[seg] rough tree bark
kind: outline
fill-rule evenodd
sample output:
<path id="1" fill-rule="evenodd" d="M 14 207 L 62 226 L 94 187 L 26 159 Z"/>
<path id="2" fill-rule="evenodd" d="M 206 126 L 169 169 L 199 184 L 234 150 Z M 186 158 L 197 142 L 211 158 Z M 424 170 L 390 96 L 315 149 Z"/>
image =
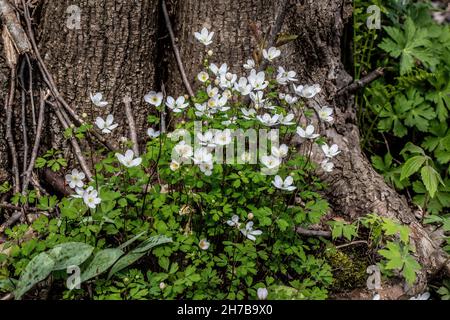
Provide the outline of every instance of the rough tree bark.
<path id="1" fill-rule="evenodd" d="M 45 0 L 42 9 L 42 17 L 38 24 L 38 41 L 42 54 L 52 73 L 59 89 L 78 114 L 90 112 L 89 92 L 101 91 L 106 94 L 105 99 L 110 102 L 103 114 L 112 112 L 123 130 L 127 129 L 123 98 L 127 92 L 132 95 L 134 112 L 140 137 L 144 137 L 145 119 L 150 109 L 143 103 L 142 96 L 151 89 L 159 90 L 163 82 L 169 95 L 180 95 L 186 93 L 172 53 L 167 43 L 166 30 L 160 27 L 160 1 L 154 0 L 133 1 L 125 0 L 105 0 L 99 1 L 77 0 Z M 352 81 L 341 62 L 342 46 L 341 39 L 346 21 L 351 17 L 352 4 L 350 0 L 290 0 L 283 32 L 298 35 L 297 40 L 283 47 L 285 58 L 280 62 L 287 68 L 297 71 L 301 83 L 319 83 L 324 90 L 310 106 L 329 105 L 335 108 L 336 120 L 332 126 L 319 125 L 333 143 L 338 144 L 342 152 L 335 162 L 336 168 L 333 174 L 322 177 L 329 184 L 328 195 L 335 214 L 351 220 L 371 212 L 398 219 L 412 227 L 412 239 L 416 246 L 418 256 L 424 267 L 419 283 L 410 293 L 416 293 L 424 288 L 427 273 L 435 273 L 446 258 L 417 221 L 408 202 L 385 183 L 382 177 L 375 172 L 360 149 L 359 129 L 356 124 L 356 110 L 352 96 L 337 96 L 337 92 Z M 251 58 L 257 43 L 252 37 L 250 25 L 255 22 L 256 28 L 265 31 L 273 23 L 281 0 L 173 0 L 168 3 L 178 44 L 188 77 L 193 83 L 205 56 L 204 48 L 195 41 L 192 34 L 205 26 L 217 32 L 211 49 L 215 52 L 211 62 L 228 62 L 233 72 L 243 73 L 242 64 L 246 59 Z M 71 4 L 81 8 L 81 30 L 68 29 L 66 23 L 69 15 L 66 11 Z M 6 160 L 2 127 L 0 123 L 0 169 Z M 56 136 L 54 127 L 49 127 L 47 137 Z M 119 135 L 126 135 L 122 130 Z"/>
<path id="2" fill-rule="evenodd" d="M 79 115 L 83 113 L 91 114 L 90 93 L 102 92 L 109 105 L 103 110 L 95 109 L 95 115 L 112 113 L 119 124 L 115 137 L 127 135 L 127 125 L 123 100 L 128 93 L 132 99 L 132 107 L 135 115 L 136 125 L 139 130 L 139 136 L 143 137 L 148 107 L 143 101 L 143 97 L 155 84 L 155 68 L 157 56 L 159 7 L 157 0 L 130 1 L 105 0 L 101 1 L 77 0 L 63 0 L 57 1 L 45 0 L 42 10 L 43 14 L 39 26 L 39 48 L 62 94 Z M 67 9 L 72 6 L 80 7 L 80 29 L 69 28 L 67 22 L 72 23 L 73 11 Z"/>

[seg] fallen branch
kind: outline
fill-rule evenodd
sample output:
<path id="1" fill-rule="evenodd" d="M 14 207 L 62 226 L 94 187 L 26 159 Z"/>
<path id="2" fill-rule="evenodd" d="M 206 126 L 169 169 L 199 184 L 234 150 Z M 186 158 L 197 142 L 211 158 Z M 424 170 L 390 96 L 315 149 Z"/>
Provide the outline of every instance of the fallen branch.
<path id="1" fill-rule="evenodd" d="M 189 82 L 182 62 L 180 53 L 176 43 L 175 37 L 168 12 L 165 0 L 162 0 L 162 8 L 165 21 L 170 37 L 173 50 L 175 55 L 179 70 L 181 74 L 184 85 L 188 93 L 191 97 L 194 97 L 195 95 L 191 87 Z"/>
<path id="2" fill-rule="evenodd" d="M 79 163 L 82 170 L 85 174 L 88 179 L 90 180 L 94 179 L 92 174 L 82 153 L 82 151 L 75 137 L 71 136 L 70 138 L 70 142 L 74 151 L 74 153 Z M 58 119 L 62 126 L 64 130 L 70 129 L 70 125 L 64 118 L 61 108 L 56 104 L 50 102 L 46 102 L 48 103 L 52 106 Z"/>
<path id="3" fill-rule="evenodd" d="M 131 103 L 132 99 L 128 94 L 123 100 L 125 107 L 126 116 L 128 121 L 130 132 L 130 138 L 133 144 L 133 149 L 135 156 L 139 156 L 139 146 L 137 137 L 135 120 L 134 120 L 132 108 Z"/>
<path id="4" fill-rule="evenodd" d="M 345 93 L 352 93 L 360 89 L 365 87 L 372 82 L 381 77 L 385 75 L 384 74 L 385 69 L 383 68 L 378 68 L 359 80 L 354 81 L 353 83 L 346 87 L 345 87 L 339 91 L 338 90 L 337 96 L 341 95 Z"/>
<path id="5" fill-rule="evenodd" d="M 4 203 L 0 203 L 0 208 L 4 209 L 13 210 L 22 210 L 22 207 L 13 205 L 12 204 Z M 39 209 L 32 207 L 29 207 L 25 208 L 25 211 L 31 212 L 35 212 L 39 211 Z"/>
<path id="6" fill-rule="evenodd" d="M 348 243 L 342 245 L 336 246 L 336 249 L 341 249 L 349 246 L 361 244 L 365 244 L 368 245 L 368 242 L 364 240 L 357 240 L 359 241 L 355 241 Z"/>
<path id="7" fill-rule="evenodd" d="M 45 105 L 50 93 L 48 92 L 44 95 L 41 91 L 41 98 L 40 105 L 38 122 L 36 131 L 36 135 L 29 164 L 27 169 L 25 173 L 22 190 L 26 194 L 30 180 L 31 175 L 34 168 L 35 162 L 36 161 L 39 149 L 43 127 L 45 111 Z M 24 161 L 26 162 L 26 158 Z"/>
<path id="8" fill-rule="evenodd" d="M 58 174 L 47 168 L 48 169 L 45 169 L 43 173 L 45 181 L 50 185 L 58 192 L 64 196 L 68 196 L 74 193 L 73 192 L 65 183 L 65 179 L 58 175 Z"/>
<path id="9" fill-rule="evenodd" d="M 20 179 L 18 163 L 18 159 L 16 147 L 13 136 L 12 129 L 12 119 L 13 109 L 12 111 L 14 101 L 16 86 L 16 72 L 15 68 L 11 68 L 10 84 L 10 88 L 9 93 L 6 98 L 5 104 L 6 108 L 6 137 L 11 153 L 12 164 L 13 180 L 14 193 L 20 193 Z"/>
<path id="10" fill-rule="evenodd" d="M 307 236 L 324 237 L 329 238 L 331 237 L 331 233 L 330 231 L 316 230 L 305 229 L 301 227 L 296 227 L 295 229 L 296 233 L 300 234 L 301 235 Z"/>
<path id="11" fill-rule="evenodd" d="M 6 0 L 0 0 L 0 13 L 3 23 L 7 27 L 8 34 L 13 43 L 15 48 L 19 54 L 23 54 L 32 50 L 30 42 L 27 36 L 16 15 L 16 13 L 12 5 Z"/>

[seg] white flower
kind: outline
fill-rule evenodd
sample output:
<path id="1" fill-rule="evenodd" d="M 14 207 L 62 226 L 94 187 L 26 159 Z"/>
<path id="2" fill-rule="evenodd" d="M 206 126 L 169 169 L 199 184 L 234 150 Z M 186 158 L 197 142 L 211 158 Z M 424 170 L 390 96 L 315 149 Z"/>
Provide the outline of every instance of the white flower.
<path id="1" fill-rule="evenodd" d="M 333 110 L 333 109 L 329 107 L 325 106 L 318 111 L 319 118 L 323 121 L 328 122 L 330 122 L 329 123 L 333 121 L 333 116 L 332 118 Z"/>
<path id="2" fill-rule="evenodd" d="M 196 108 L 195 114 L 197 117 L 201 117 L 205 116 L 210 118 L 212 117 L 209 111 L 206 103 L 201 104 L 195 103 L 195 110 Z"/>
<path id="3" fill-rule="evenodd" d="M 113 130 L 118 127 L 118 124 L 113 124 L 114 120 L 114 118 L 112 114 L 109 114 L 105 121 L 103 118 L 99 117 L 97 117 L 95 122 L 96 126 L 100 129 L 102 133 L 107 134 L 111 133 L 112 131 Z"/>
<path id="4" fill-rule="evenodd" d="M 75 194 L 71 195 L 72 198 L 76 198 L 79 199 L 83 198 L 83 197 L 85 190 L 82 188 L 76 187 L 75 190 Z M 91 188 L 93 189 L 93 187 L 90 187 L 86 190 L 90 190 L 88 189 Z"/>
<path id="5" fill-rule="evenodd" d="M 327 172 L 332 172 L 334 168 L 334 164 L 330 162 L 327 161 L 329 160 L 325 160 L 321 162 L 321 166 L 324 171 Z"/>
<path id="6" fill-rule="evenodd" d="M 257 296 L 259 300 L 266 300 L 268 296 L 268 292 L 267 288 L 258 288 L 257 291 Z"/>
<path id="7" fill-rule="evenodd" d="M 251 153 L 247 152 L 243 152 L 240 157 L 243 162 L 246 163 L 250 163 L 252 161 L 252 157 Z"/>
<path id="8" fill-rule="evenodd" d="M 232 135 L 230 130 L 228 129 L 226 129 L 222 131 L 217 131 L 215 135 L 214 140 L 215 144 L 222 146 L 230 144 L 232 141 Z"/>
<path id="9" fill-rule="evenodd" d="M 381 298 L 379 294 L 375 294 L 372 299 L 373 300 L 381 300 Z"/>
<path id="10" fill-rule="evenodd" d="M 321 147 L 324 153 L 327 158 L 332 158 L 338 155 L 341 151 L 338 150 L 338 145 L 334 144 L 330 147 L 326 144 L 324 145 L 321 146 Z"/>
<path id="11" fill-rule="evenodd" d="M 227 120 L 222 121 L 221 124 L 225 126 L 230 126 L 228 125 L 234 124 L 236 123 L 237 117 L 233 116 Z"/>
<path id="12" fill-rule="evenodd" d="M 262 91 L 258 91 L 255 93 L 251 92 L 250 95 L 250 97 L 254 104 L 257 110 L 264 106 L 264 104 L 266 100 L 264 99 L 263 98 L 264 92 Z"/>
<path id="13" fill-rule="evenodd" d="M 283 180 L 278 174 L 271 183 L 277 188 L 281 190 L 290 191 L 292 191 L 296 189 L 296 187 L 291 184 L 293 184 L 293 180 L 292 176 L 288 176 L 283 182 Z"/>
<path id="14" fill-rule="evenodd" d="M 210 98 L 214 97 L 214 96 L 218 95 L 219 91 L 220 90 L 216 87 L 212 87 L 211 85 L 208 85 L 207 89 L 207 93 Z"/>
<path id="15" fill-rule="evenodd" d="M 252 69 L 249 76 L 247 77 L 248 81 L 252 86 L 253 89 L 257 91 L 259 90 L 263 90 L 268 86 L 269 82 L 267 81 L 265 81 L 265 75 L 264 71 L 261 71 L 257 73 L 255 69 Z"/>
<path id="16" fill-rule="evenodd" d="M 281 55 L 281 51 L 274 47 L 272 47 L 267 50 L 265 48 L 263 51 L 263 57 L 267 60 L 271 62 L 276 58 L 280 56 Z"/>
<path id="17" fill-rule="evenodd" d="M 235 227 L 239 228 L 241 224 L 239 222 L 239 217 L 237 215 L 233 215 L 231 219 L 226 222 L 229 226 L 234 227 Z"/>
<path id="18" fill-rule="evenodd" d="M 303 86 L 299 85 L 297 88 L 294 84 L 294 90 L 296 94 L 302 97 L 307 98 L 309 99 L 314 97 L 316 95 L 321 92 L 321 88 L 320 85 L 316 84 L 315 84 L 311 86 L 305 85 L 307 86 Z"/>
<path id="19" fill-rule="evenodd" d="M 197 133 L 197 137 L 199 140 L 201 145 L 213 148 L 217 145 L 214 144 L 214 135 L 212 131 L 208 131 L 204 133 L 204 134 L 200 132 L 201 133 Z"/>
<path id="20" fill-rule="evenodd" d="M 83 196 L 83 200 L 84 202 L 89 208 L 94 209 L 95 209 L 97 205 L 101 203 L 101 198 L 98 197 L 98 193 L 97 190 L 89 189 L 88 189 L 84 192 Z"/>
<path id="21" fill-rule="evenodd" d="M 284 68 L 280 66 L 278 69 L 278 73 L 276 78 L 277 82 L 281 85 L 286 85 L 290 82 L 294 82 L 299 81 L 295 78 L 296 76 L 296 72 L 294 71 L 285 71 L 285 69 Z"/>
<path id="22" fill-rule="evenodd" d="M 412 297 L 408 300 L 429 300 L 430 296 L 430 293 L 428 292 L 426 292 L 422 294 L 418 294 L 417 296 L 413 297 Z"/>
<path id="23" fill-rule="evenodd" d="M 160 136 L 160 131 L 156 131 L 152 128 L 149 128 L 147 131 L 148 136 L 151 138 L 155 138 L 159 136 Z"/>
<path id="24" fill-rule="evenodd" d="M 202 163 L 198 165 L 200 170 L 207 176 L 211 176 L 212 174 L 213 167 L 213 163 L 211 162 L 205 162 L 207 163 Z"/>
<path id="25" fill-rule="evenodd" d="M 198 80 L 203 83 L 205 83 L 209 78 L 209 76 L 207 72 L 204 71 L 200 72 L 197 76 Z"/>
<path id="26" fill-rule="evenodd" d="M 210 247 L 210 243 L 205 239 L 202 239 L 201 241 L 200 239 L 199 246 L 202 250 L 206 250 Z"/>
<path id="27" fill-rule="evenodd" d="M 192 156 L 193 154 L 193 148 L 184 141 L 182 141 L 176 145 L 173 150 L 179 155 L 182 160 L 186 160 Z"/>
<path id="28" fill-rule="evenodd" d="M 269 169 L 274 169 L 280 166 L 281 162 L 282 161 L 278 158 L 271 155 L 272 156 L 262 156 L 261 159 L 262 164 L 268 168 Z"/>
<path id="29" fill-rule="evenodd" d="M 277 125 L 279 121 L 280 115 L 276 114 L 272 116 L 270 114 L 266 113 L 262 116 L 258 115 L 257 118 L 261 123 L 267 126 L 273 126 Z"/>
<path id="30" fill-rule="evenodd" d="M 161 290 L 165 289 L 166 285 L 164 282 L 160 282 L 159 287 Z"/>
<path id="31" fill-rule="evenodd" d="M 209 32 L 207 28 L 203 28 L 199 34 L 199 32 L 195 32 L 194 34 L 195 38 L 206 46 L 210 45 L 212 43 L 212 39 L 214 35 L 214 32 Z"/>
<path id="32" fill-rule="evenodd" d="M 234 89 L 239 92 L 240 92 L 241 95 L 245 96 L 249 94 L 252 90 L 252 85 L 248 84 L 248 82 L 247 78 L 243 77 L 241 77 L 238 82 L 234 83 Z"/>
<path id="33" fill-rule="evenodd" d="M 281 146 L 277 148 L 278 147 L 272 146 L 271 149 L 272 155 L 278 158 L 283 158 L 287 156 L 288 152 L 288 146 L 284 144 L 281 145 Z"/>
<path id="34" fill-rule="evenodd" d="M 262 234 L 262 231 L 260 230 L 253 230 L 253 221 L 251 221 L 247 223 L 245 229 L 240 229 L 241 233 L 246 237 L 251 240 L 254 241 L 256 240 L 256 237 L 254 237 Z"/>
<path id="35" fill-rule="evenodd" d="M 252 59 L 248 59 L 246 63 L 246 64 L 243 65 L 244 68 L 248 70 L 254 69 L 255 67 L 255 61 Z"/>
<path id="36" fill-rule="evenodd" d="M 135 167 L 140 165 L 142 161 L 142 158 L 138 157 L 139 158 L 134 158 L 134 152 L 131 150 L 127 150 L 124 155 L 117 153 L 115 154 L 121 164 L 128 168 Z"/>
<path id="37" fill-rule="evenodd" d="M 183 110 L 189 106 L 189 103 L 184 102 L 186 101 L 186 100 L 184 96 L 179 96 L 176 101 L 173 97 L 169 96 L 166 100 L 166 106 L 172 110 L 173 112 L 178 113 L 182 112 Z"/>
<path id="38" fill-rule="evenodd" d="M 93 104 L 98 107 L 104 107 L 108 105 L 108 102 L 104 101 L 103 102 L 103 97 L 102 93 L 99 92 L 94 95 L 90 94 L 90 98 Z"/>
<path id="39" fill-rule="evenodd" d="M 279 120 L 280 124 L 290 126 L 288 125 L 293 125 L 296 123 L 291 121 L 294 119 L 294 114 L 291 113 L 285 116 L 281 115 Z"/>
<path id="40" fill-rule="evenodd" d="M 171 164 L 169 165 L 171 166 L 169 166 L 172 171 L 177 171 L 180 167 L 181 166 L 180 163 L 174 160 L 172 160 Z"/>
<path id="41" fill-rule="evenodd" d="M 228 72 L 228 73 L 220 75 L 220 81 L 219 86 L 223 89 L 228 89 L 232 88 L 234 84 L 237 80 L 237 75 Z"/>
<path id="42" fill-rule="evenodd" d="M 251 109 L 241 108 L 241 112 L 243 113 L 243 118 L 249 120 L 255 118 L 256 114 L 256 110 L 252 108 Z"/>
<path id="43" fill-rule="evenodd" d="M 201 164 L 208 163 L 212 162 L 212 153 L 209 152 L 207 148 L 203 148 L 203 147 L 196 150 L 195 150 L 193 158 L 195 164 Z"/>
<path id="44" fill-rule="evenodd" d="M 319 137 L 321 135 L 317 134 L 314 134 L 315 129 L 313 125 L 308 125 L 306 128 L 306 130 L 304 130 L 300 127 L 297 127 L 297 133 L 301 138 L 310 139 L 315 139 Z"/>
<path id="45" fill-rule="evenodd" d="M 294 104 L 298 102 L 298 98 L 292 96 L 288 94 L 284 96 L 284 100 L 290 105 Z"/>
<path id="46" fill-rule="evenodd" d="M 150 92 L 144 96 L 144 100 L 148 103 L 157 107 L 160 106 L 163 100 L 163 96 L 162 92 L 155 93 L 157 92 L 154 91 L 152 91 Z"/>
<path id="47" fill-rule="evenodd" d="M 221 95 L 223 96 L 217 95 L 209 99 L 207 103 L 208 107 L 212 109 L 224 107 L 228 101 L 228 100 L 227 96 Z"/>
<path id="48" fill-rule="evenodd" d="M 224 63 L 219 67 L 221 68 L 217 67 L 217 65 L 213 63 L 211 64 L 210 64 L 209 68 L 212 73 L 218 77 L 227 73 L 228 71 L 228 67 L 226 63 Z"/>
<path id="49" fill-rule="evenodd" d="M 73 189 L 76 188 L 81 188 L 84 186 L 84 182 L 82 181 L 85 177 L 85 175 L 84 173 L 77 170 L 78 169 L 73 169 L 71 173 L 65 176 L 66 181 L 69 185 L 69 187 Z"/>

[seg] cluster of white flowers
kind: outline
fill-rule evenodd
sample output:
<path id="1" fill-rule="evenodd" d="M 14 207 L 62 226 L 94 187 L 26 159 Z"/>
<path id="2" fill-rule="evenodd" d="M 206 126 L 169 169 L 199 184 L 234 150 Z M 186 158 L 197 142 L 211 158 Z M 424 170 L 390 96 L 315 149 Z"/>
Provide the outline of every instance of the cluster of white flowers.
<path id="1" fill-rule="evenodd" d="M 71 197 L 76 198 L 81 198 L 88 207 L 92 209 L 95 209 L 97 205 L 101 203 L 101 199 L 98 195 L 98 191 L 91 186 L 85 189 L 84 190 L 85 183 L 84 185 L 85 174 L 77 169 L 73 169 L 69 175 L 68 173 L 65 177 L 66 182 L 69 186 L 71 188 L 75 190 L 75 194 Z"/>

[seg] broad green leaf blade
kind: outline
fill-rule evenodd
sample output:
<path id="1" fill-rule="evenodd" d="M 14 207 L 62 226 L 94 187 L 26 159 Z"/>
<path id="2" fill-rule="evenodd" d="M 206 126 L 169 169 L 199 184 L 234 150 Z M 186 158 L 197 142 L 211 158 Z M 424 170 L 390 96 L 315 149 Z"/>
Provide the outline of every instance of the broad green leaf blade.
<path id="1" fill-rule="evenodd" d="M 84 271 L 81 276 L 81 282 L 86 281 L 104 272 L 110 268 L 123 254 L 122 250 L 115 248 L 107 249 L 100 251 L 95 255 L 93 259 Z"/>
<path id="2" fill-rule="evenodd" d="M 156 246 L 166 243 L 172 242 L 172 239 L 165 236 L 154 236 L 149 238 L 143 242 L 128 254 L 120 259 L 111 269 L 108 278 L 109 278 L 116 273 L 132 264 L 138 260 L 142 257 L 151 249 Z"/>
<path id="3" fill-rule="evenodd" d="M 135 253 L 131 252 L 130 253 L 124 256 L 117 261 L 111 269 L 109 273 L 108 278 L 109 279 L 116 273 L 120 271 L 129 266 L 138 260 L 146 254 L 146 252 L 138 252 L 140 253 L 134 252 Z"/>
<path id="4" fill-rule="evenodd" d="M 6 278 L 8 279 L 1 279 L 0 282 L 0 291 L 4 291 L 9 292 L 13 291 L 16 287 L 18 281 L 14 279 L 10 278 Z"/>
<path id="5" fill-rule="evenodd" d="M 439 174 L 430 166 L 424 166 L 421 171 L 422 180 L 426 188 L 429 193 L 431 198 L 434 198 L 435 195 L 437 190 L 438 184 L 438 178 Z"/>
<path id="6" fill-rule="evenodd" d="M 408 284 L 411 285 L 416 281 L 416 272 L 420 270 L 421 269 L 421 265 L 414 259 L 414 257 L 409 254 L 405 254 L 407 255 L 404 258 L 404 264 L 402 272 L 402 274 L 405 278 Z"/>
<path id="7" fill-rule="evenodd" d="M 413 174 L 419 171 L 419 170 L 422 166 L 426 160 L 426 157 L 422 156 L 414 156 L 406 161 L 406 162 L 402 167 L 400 180 L 403 180 L 409 177 Z"/>
<path id="8" fill-rule="evenodd" d="M 87 244 L 79 242 L 68 242 L 56 246 L 52 249 L 48 251 L 48 255 L 54 260 L 55 264 L 53 270 L 63 270 L 70 266 L 79 266 L 90 257 L 94 249 L 93 247 Z"/>
<path id="9" fill-rule="evenodd" d="M 147 233 L 147 231 L 144 231 L 122 244 L 117 248 L 123 250 L 127 247 L 133 243 L 137 240 L 143 235 Z"/>
<path id="10" fill-rule="evenodd" d="M 158 245 L 172 242 L 172 238 L 171 238 L 164 236 L 158 235 L 160 236 L 154 236 L 149 238 L 143 242 L 133 250 L 132 251 L 133 253 L 137 253 L 146 252 L 152 248 Z"/>
<path id="11" fill-rule="evenodd" d="M 18 283 L 14 292 L 15 299 L 21 299 L 22 296 L 36 284 L 45 279 L 52 271 L 55 263 L 53 259 L 51 259 L 49 255 L 45 253 L 41 253 L 32 259 L 25 268 L 21 275 Z"/>

